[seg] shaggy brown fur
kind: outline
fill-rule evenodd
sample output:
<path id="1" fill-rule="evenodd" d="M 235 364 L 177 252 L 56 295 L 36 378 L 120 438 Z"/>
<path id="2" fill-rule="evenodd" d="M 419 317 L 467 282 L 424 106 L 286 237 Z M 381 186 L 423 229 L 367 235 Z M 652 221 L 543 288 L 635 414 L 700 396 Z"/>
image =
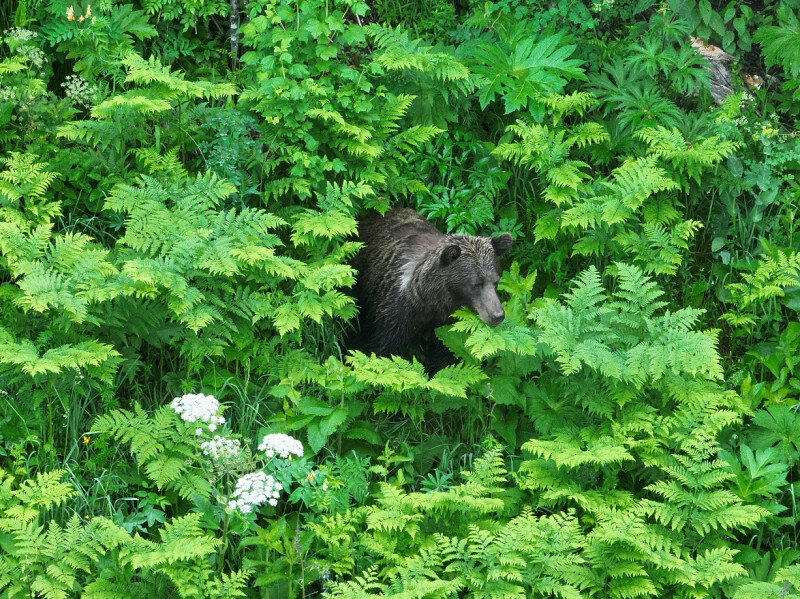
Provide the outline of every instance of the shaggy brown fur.
<path id="1" fill-rule="evenodd" d="M 496 258 L 509 250 L 514 242 L 507 233 L 493 239 L 471 236 L 442 234 L 417 213 L 409 209 L 395 209 L 384 215 L 372 214 L 359 222 L 359 240 L 365 244 L 354 260 L 354 265 L 359 272 L 355 292 L 360 311 L 360 337 L 355 346 L 363 351 L 384 355 L 408 356 L 421 348 L 424 355 L 431 351 L 430 344 L 440 344 L 433 334 L 435 328 L 447 323 L 452 312 L 461 307 L 468 307 L 477 313 L 485 323 L 495 326 L 503 321 L 504 312 L 496 293 L 496 285 L 499 279 Z"/>

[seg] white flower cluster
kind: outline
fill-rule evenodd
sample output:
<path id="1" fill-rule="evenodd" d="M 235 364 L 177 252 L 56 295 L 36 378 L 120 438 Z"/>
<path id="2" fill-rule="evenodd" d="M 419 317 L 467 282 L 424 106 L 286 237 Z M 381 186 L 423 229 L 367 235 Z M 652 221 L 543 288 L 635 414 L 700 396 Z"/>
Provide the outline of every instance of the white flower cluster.
<path id="1" fill-rule="evenodd" d="M 37 69 L 41 69 L 47 61 L 46 57 L 43 51 L 34 46 L 26 45 L 22 45 L 17 49 L 17 53 L 21 55 L 25 60 L 33 64 Z"/>
<path id="2" fill-rule="evenodd" d="M 90 87 L 87 81 L 78 75 L 70 75 L 66 77 L 65 82 L 61 84 L 64 88 L 66 97 L 76 104 L 86 106 L 92 104 L 95 93 L 94 87 Z"/>
<path id="3" fill-rule="evenodd" d="M 237 482 L 231 499 L 228 503 L 228 508 L 238 510 L 243 513 L 250 513 L 259 505 L 266 502 L 273 506 L 277 505 L 279 494 L 283 486 L 271 476 L 261 471 L 244 475 Z"/>
<path id="4" fill-rule="evenodd" d="M 17 43 L 11 48 L 25 60 L 33 64 L 34 68 L 41 69 L 47 60 L 44 52 L 40 49 L 28 42 L 37 37 L 37 33 L 23 28 L 15 27 L 4 31 L 3 35 L 6 41 L 13 40 Z"/>
<path id="5" fill-rule="evenodd" d="M 601 0 L 592 3 L 592 11 L 599 12 L 614 5 L 615 0 Z"/>
<path id="6" fill-rule="evenodd" d="M 4 31 L 4 36 L 11 38 L 20 43 L 25 43 L 39 36 L 37 33 L 28 29 L 23 28 L 19 27 L 14 27 Z"/>
<path id="7" fill-rule="evenodd" d="M 219 461 L 231 460 L 239 455 L 241 448 L 240 441 L 236 439 L 232 439 L 216 435 L 210 440 L 202 443 L 200 447 L 205 455 Z"/>
<path id="8" fill-rule="evenodd" d="M 257 448 L 262 451 L 270 458 L 276 455 L 284 459 L 288 458 L 293 454 L 299 457 L 303 457 L 303 447 L 300 441 L 286 434 L 267 434 Z"/>
<path id="9" fill-rule="evenodd" d="M 180 416 L 182 420 L 192 423 L 200 421 L 206 424 L 209 431 L 214 432 L 218 425 L 224 424 L 225 418 L 217 415 L 220 405 L 217 399 L 210 395 L 196 394 L 187 394 L 179 398 L 175 398 L 171 404 L 172 409 Z M 203 433 L 202 428 L 196 428 L 196 434 L 199 435 Z"/>

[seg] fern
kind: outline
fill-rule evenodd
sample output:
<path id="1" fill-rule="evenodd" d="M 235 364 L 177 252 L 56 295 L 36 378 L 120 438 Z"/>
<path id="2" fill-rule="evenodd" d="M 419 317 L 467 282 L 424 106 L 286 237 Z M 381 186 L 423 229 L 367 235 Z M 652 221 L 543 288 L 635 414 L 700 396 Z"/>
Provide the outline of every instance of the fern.
<path id="1" fill-rule="evenodd" d="M 299 291 L 289 306 L 300 307 L 299 316 L 315 319 L 326 313 L 345 312 L 351 304 L 341 295 L 335 293 L 335 286 L 352 283 L 352 276 L 347 268 L 330 265 L 325 269 L 304 270 L 302 262 L 277 254 L 276 249 L 281 243 L 274 230 L 286 222 L 260 209 L 224 210 L 219 207 L 235 189 L 212 173 L 188 179 L 181 178 L 182 172 L 173 168 L 178 179 L 166 183 L 144 175 L 138 185 L 117 185 L 106 202 L 107 208 L 127 215 L 125 235 L 117 241 L 121 250 L 123 283 L 126 293 L 142 298 L 160 300 L 175 319 L 194 332 L 207 330 L 222 346 L 227 345 L 232 315 L 246 316 L 248 323 L 261 319 L 271 311 L 277 328 L 283 332 L 300 326 L 300 319 L 287 324 L 283 319 L 282 294 L 275 289 L 281 280 L 296 279 L 300 273 L 305 275 L 298 284 L 307 284 L 316 289 L 304 304 L 318 312 L 304 309 L 303 295 Z M 241 285 L 233 286 L 219 280 L 220 276 L 240 279 Z M 236 296 L 250 300 L 240 307 L 234 300 Z"/>
<path id="2" fill-rule="evenodd" d="M 387 567 L 380 574 L 370 569 L 365 576 L 333 585 L 332 596 L 351 597 L 366 597 L 379 590 L 389 596 L 401 596 L 448 597 L 459 591 L 473 596 L 496 597 L 525 596 L 525 591 L 546 594 L 554 591 L 566 597 L 577 597 L 590 575 L 577 552 L 583 543 L 575 515 L 538 517 L 529 509 L 499 526 L 491 522 L 504 509 L 503 488 L 508 479 L 500 452 L 495 448 L 476 461 L 472 472 L 464 473 L 464 483 L 444 492 L 420 493 L 405 493 L 389 485 L 382 485 L 377 506 L 364 508 L 366 530 L 361 537 L 368 550 L 381 556 Z M 430 527 L 435 521 L 446 527 L 447 533 L 436 532 L 430 538 L 418 533 L 421 526 Z"/>
<path id="3" fill-rule="evenodd" d="M 722 529 L 750 527 L 769 514 L 766 509 L 755 506 L 744 506 L 734 494 L 726 489 L 720 489 L 721 483 L 731 479 L 732 475 L 724 469 L 719 461 L 699 461 L 689 456 L 674 455 L 675 464 L 663 467 L 670 478 L 650 485 L 648 489 L 662 499 L 663 503 L 650 500 L 643 500 L 640 505 L 642 512 L 653 517 L 660 524 L 674 530 L 691 529 L 701 537 Z"/>
<path id="4" fill-rule="evenodd" d="M 413 96 L 413 102 L 408 109 L 409 120 L 416 123 L 429 123 L 441 127 L 455 118 L 457 103 L 474 91 L 476 85 L 474 77 L 465 63 L 456 56 L 452 49 L 440 45 L 432 46 L 419 39 L 413 39 L 406 30 L 377 24 L 370 24 L 365 28 L 377 47 L 372 57 L 375 69 L 385 72 L 399 83 L 398 88 Z M 382 122 L 395 123 L 391 116 L 387 114 Z"/>
<path id="5" fill-rule="evenodd" d="M 416 361 L 412 364 L 400 357 L 385 358 L 369 357 L 360 352 L 352 352 L 346 361 L 353 369 L 355 380 L 402 394 L 411 390 L 430 390 L 445 395 L 466 398 L 466 390 L 484 378 L 477 368 L 463 367 L 449 367 L 440 371 L 433 377 L 428 379 L 421 364 Z"/>
<path id="6" fill-rule="evenodd" d="M 510 125 L 506 130 L 521 139 L 516 142 L 501 144 L 494 150 L 494 154 L 503 159 L 511 160 L 520 164 L 547 171 L 548 185 L 544 192 L 556 205 L 560 205 L 575 192 L 588 176 L 584 171 L 589 165 L 579 160 L 569 160 L 569 152 L 574 147 L 581 147 L 591 143 L 598 143 L 608 138 L 605 130 L 595 123 L 588 123 L 580 127 L 569 136 L 567 131 L 552 130 L 545 126 L 517 121 L 516 125 Z"/>
<path id="7" fill-rule="evenodd" d="M 13 296 L 13 302 L 27 312 L 44 312 L 52 310 L 66 314 L 72 322 L 81 323 L 90 319 L 90 311 L 93 305 L 115 298 L 125 292 L 116 283 L 117 270 L 108 258 L 108 252 L 93 242 L 87 235 L 69 233 L 51 237 L 51 225 L 42 225 L 29 232 L 11 223 L 0 223 L 0 249 L 5 254 L 10 273 L 19 280 Z"/>
<path id="8" fill-rule="evenodd" d="M 442 82 L 461 82 L 457 89 L 462 92 L 469 92 L 472 88 L 469 69 L 449 53 L 435 50 L 432 46 L 426 45 L 419 39 L 411 39 L 407 32 L 399 28 L 393 28 L 371 23 L 367 28 L 368 33 L 374 37 L 376 44 L 380 51 L 375 54 L 373 60 L 387 70 L 396 71 L 413 70 L 431 74 L 434 78 Z"/>
<path id="9" fill-rule="evenodd" d="M 548 460 L 552 460 L 558 467 L 576 468 L 585 465 L 597 466 L 609 464 L 615 464 L 634 459 L 622 443 L 610 437 L 601 437 L 594 439 L 586 439 L 590 434 L 580 436 L 584 438 L 570 438 L 565 436 L 562 440 L 558 438 L 545 442 L 540 442 L 534 439 L 521 446 L 524 450 Z"/>
<path id="10" fill-rule="evenodd" d="M 315 239 L 320 237 L 330 239 L 354 234 L 356 230 L 356 221 L 352 216 L 341 211 L 332 210 L 324 212 L 305 211 L 296 217 L 293 222 L 293 242 L 297 245 L 308 245 Z"/>
<path id="11" fill-rule="evenodd" d="M 614 225 L 628 220 L 644 203 L 652 194 L 676 188 L 677 184 L 661 169 L 657 167 L 653 158 L 645 158 L 627 161 L 612 173 L 612 180 L 600 182 L 598 187 L 605 193 L 587 199 L 579 205 L 564 211 L 563 216 L 564 226 L 578 228 L 593 228 L 601 224 Z"/>
<path id="12" fill-rule="evenodd" d="M 698 332 L 690 332 L 689 328 L 699 317 L 699 311 L 688 309 L 679 310 L 675 315 L 669 313 L 659 316 L 642 314 L 638 305 L 642 299 L 631 292 L 642 284 L 649 285 L 639 269 L 619 264 L 621 289 L 613 294 L 614 301 L 599 306 L 600 278 L 596 270 L 590 269 L 582 276 L 581 283 L 566 300 L 571 304 L 568 310 L 553 301 L 533 311 L 533 317 L 542 331 L 538 342 L 545 345 L 546 351 L 554 353 L 565 374 L 578 372 L 584 365 L 600 371 L 603 375 L 624 380 L 657 380 L 670 374 L 686 374 L 719 377 L 722 373 L 714 347 L 714 337 Z M 642 336 L 651 337 L 646 342 Z"/>
<path id="13" fill-rule="evenodd" d="M 64 471 L 55 471 L 41 475 L 12 491 L 16 481 L 0 470 L 0 531 L 3 535 L 3 551 L 0 555 L 0 592 L 12 599 L 27 597 L 33 592 L 47 599 L 61 599 L 74 596 L 120 599 L 144 592 L 154 593 L 163 588 L 156 580 L 162 576 L 173 583 L 170 591 L 183 598 L 202 597 L 224 599 L 242 597 L 251 573 L 245 569 L 216 577 L 209 566 L 208 557 L 215 553 L 220 541 L 207 533 L 200 525 L 201 515 L 195 514 L 168 521 L 160 532 L 160 542 L 129 535 L 122 527 L 103 517 L 91 518 L 88 522 L 73 514 L 62 526 L 50 519 L 45 527 L 37 525 L 35 520 L 45 510 L 61 503 L 74 493 L 72 485 L 63 483 Z M 18 502 L 25 502 L 22 512 Z"/>
<path id="14" fill-rule="evenodd" d="M 567 96 L 551 96 L 545 99 L 552 106 L 562 105 L 563 112 L 555 114 L 553 126 L 519 120 L 505 129 L 512 141 L 501 142 L 493 151 L 494 155 L 540 173 L 542 183 L 541 196 L 556 207 L 548 213 L 539 213 L 534 229 L 537 239 L 553 239 L 565 234 L 573 236 L 572 253 L 609 258 L 615 255 L 627 255 L 651 274 L 675 274 L 691 239 L 701 224 L 693 220 L 681 220 L 680 204 L 675 199 L 677 192 L 689 189 L 691 182 L 698 183 L 702 173 L 714 167 L 737 147 L 736 143 L 723 140 L 716 136 L 698 139 L 690 144 L 676 128 L 652 127 L 637 132 L 637 136 L 649 144 L 649 155 L 642 157 L 628 158 L 607 177 L 590 178 L 591 164 L 574 156 L 610 140 L 608 130 L 599 123 L 588 121 L 576 124 L 559 122 L 563 114 L 579 114 L 592 102 L 589 95 L 568 102 Z M 668 160 L 669 168 L 661 164 Z"/>
<path id="15" fill-rule="evenodd" d="M 731 294 L 731 301 L 735 308 L 723 314 L 722 318 L 734 326 L 743 327 L 756 324 L 755 307 L 784 296 L 786 289 L 796 287 L 800 282 L 800 253 L 786 251 L 768 246 L 765 241 L 761 242 L 769 252 L 760 257 L 752 273 L 741 273 L 742 283 L 731 283 L 727 287 Z"/>
<path id="16" fill-rule="evenodd" d="M 137 551 L 130 561 L 135 568 L 151 568 L 189 561 L 204 557 L 214 553 L 219 541 L 205 536 L 199 524 L 200 514 L 191 514 L 175 520 L 164 526 L 160 533 L 161 540 L 159 543 L 142 539 L 134 539 L 134 545 Z"/>
<path id="17" fill-rule="evenodd" d="M 771 513 L 762 507 L 745 503 L 729 489 L 734 476 L 717 456 L 719 434 L 738 421 L 737 398 L 717 386 L 722 372 L 713 332 L 694 331 L 700 312 L 696 310 L 664 311 L 663 292 L 637 266 L 615 264 L 616 281 L 610 292 L 605 290 L 598 272 L 590 268 L 578 277 L 571 292 L 558 301 L 546 300 L 529 311 L 537 328 L 537 350 L 555 358 L 559 375 L 552 375 L 549 367 L 541 368 L 536 391 L 530 390 L 525 406 L 539 432 L 521 446 L 530 457 L 522 461 L 516 477 L 520 487 L 530 492 L 537 505 L 559 510 L 578 509 L 587 515 L 582 530 L 581 557 L 594 575 L 585 579 L 581 591 L 611 597 L 658 596 L 665 587 L 690 596 L 707 594 L 744 576 L 744 568 L 734 561 L 735 551 L 723 536 L 755 526 Z M 620 483 L 627 478 L 651 481 L 643 489 Z"/>
<path id="18" fill-rule="evenodd" d="M 58 174 L 48 170 L 48 164 L 40 161 L 36 155 L 11 152 L 10 155 L 0 160 L 7 168 L 0 172 L 0 217 L 5 223 L 26 231 L 38 225 L 49 223 L 60 211 L 60 203 L 48 200 L 46 196 L 47 190 L 56 178 Z"/>
<path id="19" fill-rule="evenodd" d="M 669 161 L 674 169 L 686 174 L 690 178 L 699 183 L 702 171 L 713 167 L 739 147 L 737 142 L 722 139 L 718 136 L 698 139 L 693 142 L 687 141 L 677 128 L 668 129 L 662 126 L 654 128 L 646 128 L 636 132 L 636 136 L 648 144 L 650 154 Z"/>
<path id="20" fill-rule="evenodd" d="M 94 341 L 88 341 L 72 344 L 65 344 L 42 351 L 30 340 L 16 341 L 0 326 L 0 365 L 20 367 L 22 371 L 33 377 L 53 373 L 57 374 L 67 370 L 76 370 L 85 369 L 93 376 L 103 381 L 110 382 L 119 363 L 120 354 L 112 346 Z"/>
<path id="21" fill-rule="evenodd" d="M 670 230 L 661 223 L 648 223 L 644 225 L 640 233 L 630 232 L 620 232 L 613 238 L 622 248 L 630 252 L 637 257 L 637 261 L 644 265 L 649 273 L 674 275 L 683 261 L 682 251 L 689 249 L 689 241 L 702 225 L 698 221 L 689 220 L 678 223 Z"/>
<path id="22" fill-rule="evenodd" d="M 195 464 L 197 457 L 197 446 L 186 441 L 186 428 L 176 428 L 176 416 L 170 407 L 166 406 L 149 416 L 137 405 L 132 412 L 121 410 L 113 411 L 96 419 L 92 429 L 96 432 L 108 435 L 123 443 L 130 443 L 131 452 L 150 480 L 160 488 L 172 490 L 188 499 L 196 497 L 210 497 L 212 490 L 212 486 Z"/>

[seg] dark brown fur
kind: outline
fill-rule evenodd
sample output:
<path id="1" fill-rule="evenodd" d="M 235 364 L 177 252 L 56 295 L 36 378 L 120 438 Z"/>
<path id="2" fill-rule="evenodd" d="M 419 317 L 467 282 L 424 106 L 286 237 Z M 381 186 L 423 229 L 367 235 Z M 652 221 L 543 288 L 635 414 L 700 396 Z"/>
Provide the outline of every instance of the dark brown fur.
<path id="1" fill-rule="evenodd" d="M 421 348 L 427 354 L 431 343 L 438 343 L 433 334 L 435 328 L 447 323 L 451 314 L 458 308 L 467 307 L 476 312 L 488 324 L 497 325 L 503 320 L 504 312 L 495 291 L 499 276 L 495 256 L 507 252 L 513 243 L 508 233 L 493 239 L 471 236 L 442 234 L 417 213 L 409 209 L 395 209 L 382 216 L 374 213 L 359 222 L 359 240 L 365 244 L 356 257 L 354 265 L 359 272 L 355 292 L 360 311 L 360 339 L 355 345 L 363 351 L 385 356 L 393 354 L 407 357 Z"/>

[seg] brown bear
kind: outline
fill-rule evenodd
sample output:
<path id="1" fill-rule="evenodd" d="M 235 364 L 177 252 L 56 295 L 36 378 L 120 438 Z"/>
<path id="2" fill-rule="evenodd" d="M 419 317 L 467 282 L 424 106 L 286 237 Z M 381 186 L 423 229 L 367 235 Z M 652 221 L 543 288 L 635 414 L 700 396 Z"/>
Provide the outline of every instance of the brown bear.
<path id="1" fill-rule="evenodd" d="M 505 313 L 495 290 L 499 277 L 496 257 L 508 253 L 514 242 L 508 233 L 492 238 L 441 233 L 419 214 L 409 209 L 394 209 L 384 215 L 372 214 L 359 221 L 359 241 L 364 244 L 354 259 L 354 265 L 358 272 L 355 294 L 359 310 L 360 331 L 353 347 L 367 353 L 373 352 L 380 356 L 395 355 L 406 357 L 419 353 L 428 371 L 435 371 L 452 361 L 452 356 L 434 335 L 434 329 L 447 323 L 452 313 L 463 306 L 471 309 L 487 324 L 495 326 L 504 321 Z"/>

